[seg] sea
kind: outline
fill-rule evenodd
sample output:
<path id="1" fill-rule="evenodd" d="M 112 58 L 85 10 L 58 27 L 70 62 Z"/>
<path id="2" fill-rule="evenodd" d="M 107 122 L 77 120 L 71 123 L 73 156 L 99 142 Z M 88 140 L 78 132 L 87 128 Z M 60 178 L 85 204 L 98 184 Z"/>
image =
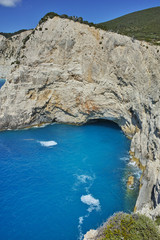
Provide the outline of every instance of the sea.
<path id="1" fill-rule="evenodd" d="M 4 79 L 0 79 L 0 88 L 4 85 L 5 81 Z"/>
<path id="2" fill-rule="evenodd" d="M 92 121 L 82 126 L 78 126 L 59 124 L 46 125 L 40 128 L 33 128 L 25 130 L 6 131 L 0 132 L 0 239 L 5 240 L 82 240 L 85 233 L 91 229 L 95 229 L 105 222 L 107 218 L 116 212 L 120 211 L 124 211 L 129 213 L 133 211 L 138 193 L 140 173 L 136 165 L 130 163 L 129 151 L 130 145 L 130 141 L 126 138 L 121 130 L 114 122 L 100 120 L 98 121 Z M 127 188 L 127 180 L 132 174 L 135 178 L 135 183 L 133 188 Z"/>

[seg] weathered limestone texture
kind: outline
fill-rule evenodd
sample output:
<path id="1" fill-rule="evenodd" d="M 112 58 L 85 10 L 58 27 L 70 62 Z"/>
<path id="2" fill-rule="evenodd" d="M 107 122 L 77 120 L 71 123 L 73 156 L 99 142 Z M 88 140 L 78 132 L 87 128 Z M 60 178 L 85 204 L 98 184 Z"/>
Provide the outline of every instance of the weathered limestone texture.
<path id="1" fill-rule="evenodd" d="M 98 232 L 98 230 L 91 230 L 87 232 L 84 236 L 84 240 L 95 240 L 97 236 Z"/>
<path id="2" fill-rule="evenodd" d="M 114 33 L 101 30 L 68 20 L 55 17 L 37 26 L 35 30 L 22 33 L 8 40 L 0 35 L 0 77 L 6 77 L 7 81 L 0 91 L 0 130 L 22 128 L 48 122 L 58 122 L 78 124 L 82 124 L 91 119 L 106 119 L 111 120 L 117 123 L 131 140 L 131 151 L 134 158 L 138 160 L 143 169 L 143 173 L 139 195 L 136 204 L 136 210 L 155 216 L 155 212 L 160 215 L 159 207 L 160 199 L 160 82 L 160 47 L 156 46 L 152 46 L 144 42 L 137 41 L 125 36 Z"/>

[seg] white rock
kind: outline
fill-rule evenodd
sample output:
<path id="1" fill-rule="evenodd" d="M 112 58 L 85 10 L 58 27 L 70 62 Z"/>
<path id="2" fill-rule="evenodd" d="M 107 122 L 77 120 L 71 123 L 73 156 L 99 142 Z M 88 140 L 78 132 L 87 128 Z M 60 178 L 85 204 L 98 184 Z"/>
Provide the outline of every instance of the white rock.
<path id="1" fill-rule="evenodd" d="M 96 231 L 98 230 L 92 230 L 88 231 L 84 236 L 84 239 L 82 240 L 94 240 L 96 237 L 98 232 Z"/>

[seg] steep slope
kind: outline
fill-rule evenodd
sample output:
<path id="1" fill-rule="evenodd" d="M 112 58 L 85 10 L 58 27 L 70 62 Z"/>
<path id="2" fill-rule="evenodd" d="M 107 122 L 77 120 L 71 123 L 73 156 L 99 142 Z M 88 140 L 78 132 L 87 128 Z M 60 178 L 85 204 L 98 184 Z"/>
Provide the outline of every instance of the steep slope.
<path id="1" fill-rule="evenodd" d="M 131 37 L 135 37 L 136 39 L 143 40 L 154 43 L 155 44 L 160 44 L 160 7 L 154 7 L 156 8 L 152 8 L 132 13 L 115 19 L 110 21 L 98 24 L 96 25 L 99 27 L 105 30 L 111 30 Z"/>
<path id="2" fill-rule="evenodd" d="M 156 46 L 152 46 L 144 42 L 134 41 L 131 38 L 114 33 L 108 32 L 76 22 L 55 17 L 40 24 L 35 30 L 23 33 L 8 40 L 3 37 L 0 38 L 0 73 L 8 79 L 0 91 L 0 130 L 22 128 L 37 125 L 48 122 L 59 122 L 77 124 L 82 124 L 91 119 L 106 119 L 111 120 L 117 123 L 131 140 L 131 154 L 134 160 L 139 161 L 139 165 L 143 171 L 139 196 L 136 205 L 136 210 L 152 215 L 160 214 L 159 206 L 160 200 L 160 117 L 159 109 L 160 107 L 160 47 Z"/>

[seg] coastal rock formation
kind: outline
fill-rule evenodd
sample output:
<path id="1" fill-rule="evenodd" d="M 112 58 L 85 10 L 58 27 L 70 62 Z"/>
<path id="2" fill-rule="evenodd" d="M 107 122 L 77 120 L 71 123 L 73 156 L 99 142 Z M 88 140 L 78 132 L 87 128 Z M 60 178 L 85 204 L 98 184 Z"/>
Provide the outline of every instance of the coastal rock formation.
<path id="1" fill-rule="evenodd" d="M 119 212 L 110 217 L 99 229 L 95 230 L 91 230 L 87 232 L 84 236 L 84 240 L 93 240 L 122 239 L 126 239 L 130 240 L 137 239 L 149 239 L 156 240 L 160 239 L 160 232 L 158 227 L 156 223 L 152 220 L 146 216 L 139 214 L 134 213 L 130 214 L 122 213 L 124 212 Z"/>
<path id="2" fill-rule="evenodd" d="M 7 81 L 0 91 L 0 130 L 23 128 L 45 123 L 58 122 L 73 124 L 83 124 L 92 119 L 105 119 L 113 121 L 117 123 L 131 140 L 131 151 L 133 158 L 137 159 L 143 171 L 143 174 L 141 179 L 140 190 L 135 209 L 151 216 L 155 216 L 155 212 L 160 215 L 159 207 L 160 199 L 160 87 L 160 47 L 150 45 L 144 42 L 137 41 L 131 38 L 114 33 L 105 31 L 69 20 L 55 17 L 39 25 L 33 30 L 22 33 L 9 39 L 0 36 L 0 77 L 6 77 Z"/>
<path id="3" fill-rule="evenodd" d="M 135 182 L 134 176 L 129 176 L 128 179 L 127 183 L 127 187 L 131 189 L 134 187 L 134 180 Z"/>

